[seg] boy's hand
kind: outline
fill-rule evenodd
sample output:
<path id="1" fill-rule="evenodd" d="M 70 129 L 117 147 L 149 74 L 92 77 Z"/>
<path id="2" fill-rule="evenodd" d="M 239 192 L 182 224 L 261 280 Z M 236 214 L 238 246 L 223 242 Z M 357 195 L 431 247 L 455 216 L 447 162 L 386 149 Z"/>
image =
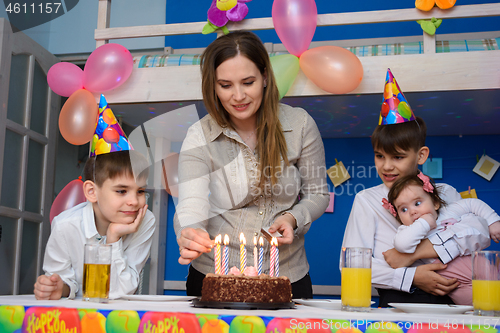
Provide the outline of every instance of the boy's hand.
<path id="1" fill-rule="evenodd" d="M 429 225 L 431 230 L 436 228 L 437 227 L 436 220 L 433 215 L 429 213 L 421 216 L 420 218 L 423 218 Z"/>
<path id="2" fill-rule="evenodd" d="M 181 231 L 181 235 L 177 240 L 179 247 L 180 256 L 178 262 L 183 265 L 187 265 L 197 258 L 203 253 L 209 253 L 213 247 L 214 241 L 211 240 L 209 234 L 202 229 L 186 228 Z"/>
<path id="3" fill-rule="evenodd" d="M 148 205 L 146 205 L 139 209 L 137 216 L 133 222 L 128 224 L 114 223 L 110 223 L 107 230 L 106 237 L 106 243 L 110 244 L 115 242 L 119 240 L 123 236 L 137 232 L 140 226 L 147 211 Z"/>
<path id="4" fill-rule="evenodd" d="M 492 223 L 489 227 L 490 238 L 497 243 L 499 243 L 500 239 L 500 221 L 495 221 L 497 222 Z"/>
<path id="5" fill-rule="evenodd" d="M 394 269 L 402 267 L 407 267 L 412 265 L 414 261 L 415 261 L 413 257 L 413 253 L 401 253 L 396 250 L 397 249 L 392 248 L 382 253 L 384 256 L 384 258 L 389 265 Z"/>
<path id="6" fill-rule="evenodd" d="M 34 293 L 37 300 L 58 300 L 62 297 L 63 291 L 64 283 L 58 274 L 53 274 L 52 276 L 40 275 L 37 280 L 34 286 Z"/>
<path id="7" fill-rule="evenodd" d="M 443 296 L 447 294 L 453 290 L 458 287 L 459 283 L 456 279 L 448 279 L 443 277 L 434 271 L 444 269 L 447 265 L 440 263 L 433 263 L 419 266 L 416 269 L 413 281 L 413 285 L 428 293 L 439 296 Z"/>
<path id="8" fill-rule="evenodd" d="M 270 234 L 277 231 L 284 237 L 277 237 L 278 245 L 287 244 L 292 244 L 294 237 L 294 231 L 293 231 L 297 224 L 293 215 L 289 213 L 282 215 L 278 216 L 275 221 L 268 230 Z"/>

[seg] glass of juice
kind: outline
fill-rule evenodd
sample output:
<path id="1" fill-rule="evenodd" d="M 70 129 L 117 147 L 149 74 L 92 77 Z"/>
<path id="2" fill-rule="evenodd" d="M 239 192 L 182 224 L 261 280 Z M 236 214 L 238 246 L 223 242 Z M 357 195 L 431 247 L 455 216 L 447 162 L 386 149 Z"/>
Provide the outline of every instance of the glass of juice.
<path id="1" fill-rule="evenodd" d="M 475 315 L 488 316 L 500 316 L 500 251 L 477 251 L 472 253 L 472 290 L 474 313 Z"/>
<path id="2" fill-rule="evenodd" d="M 342 248 L 341 263 L 341 301 L 342 305 L 341 309 L 345 311 L 355 311 L 366 312 L 370 311 L 371 301 L 371 275 L 372 249 L 368 248 L 352 247 L 348 248 Z"/>
<path id="3" fill-rule="evenodd" d="M 109 298 L 110 282 L 110 273 L 112 246 L 104 244 L 85 244 L 84 255 L 83 289 L 82 287 L 84 301 L 107 303 Z"/>

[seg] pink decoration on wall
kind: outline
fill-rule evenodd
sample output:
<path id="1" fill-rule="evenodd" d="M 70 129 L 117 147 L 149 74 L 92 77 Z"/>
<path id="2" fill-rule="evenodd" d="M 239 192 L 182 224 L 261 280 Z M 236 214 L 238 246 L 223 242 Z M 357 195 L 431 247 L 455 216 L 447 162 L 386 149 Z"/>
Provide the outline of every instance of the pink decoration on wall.
<path id="1" fill-rule="evenodd" d="M 330 199 L 329 204 L 325 211 L 325 212 L 332 213 L 334 212 L 334 200 L 335 194 L 334 192 L 330 192 Z"/>

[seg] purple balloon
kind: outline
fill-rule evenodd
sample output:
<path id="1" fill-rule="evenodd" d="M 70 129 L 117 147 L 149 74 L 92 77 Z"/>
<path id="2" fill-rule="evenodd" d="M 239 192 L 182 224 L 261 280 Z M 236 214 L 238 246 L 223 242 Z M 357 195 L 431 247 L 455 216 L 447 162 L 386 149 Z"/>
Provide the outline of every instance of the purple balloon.
<path id="1" fill-rule="evenodd" d="M 52 66 L 49 70 L 47 74 L 47 81 L 50 88 L 57 94 L 61 96 L 68 97 L 72 95 L 76 91 L 83 88 L 83 72 L 81 68 L 76 65 L 72 63 L 65 62 L 61 62 Z"/>
<path id="2" fill-rule="evenodd" d="M 112 43 L 109 43 L 101 46 L 92 52 L 89 57 L 84 68 L 83 81 L 83 85 L 86 90 L 93 92 L 104 92 L 116 88 L 125 82 L 131 74 L 133 67 L 133 57 L 127 49 L 121 45 Z"/>
<path id="3" fill-rule="evenodd" d="M 290 53 L 298 57 L 307 50 L 312 40 L 317 24 L 317 8 L 314 0 L 274 0 L 272 10 L 272 16 L 274 27 L 281 41 Z"/>

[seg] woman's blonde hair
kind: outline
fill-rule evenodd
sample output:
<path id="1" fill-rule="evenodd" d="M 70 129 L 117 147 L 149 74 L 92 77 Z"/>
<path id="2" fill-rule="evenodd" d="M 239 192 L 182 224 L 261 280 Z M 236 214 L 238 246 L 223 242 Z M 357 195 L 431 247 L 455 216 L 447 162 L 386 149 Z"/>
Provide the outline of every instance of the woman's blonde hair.
<path id="1" fill-rule="evenodd" d="M 254 63 L 262 75 L 267 77 L 267 87 L 265 87 L 261 104 L 257 112 L 257 149 L 260 165 L 260 178 L 259 187 L 263 188 L 268 178 L 272 185 L 277 184 L 278 175 L 281 170 L 281 156 L 288 166 L 287 147 L 281 124 L 279 120 L 279 93 L 267 51 L 261 41 L 254 33 L 247 31 L 235 31 L 218 38 L 207 47 L 201 56 L 201 67 L 203 99 L 208 112 L 222 128 L 233 127 L 228 113 L 224 108 L 216 93 L 215 87 L 217 79 L 216 70 L 223 62 L 239 55 L 246 57 Z"/>

